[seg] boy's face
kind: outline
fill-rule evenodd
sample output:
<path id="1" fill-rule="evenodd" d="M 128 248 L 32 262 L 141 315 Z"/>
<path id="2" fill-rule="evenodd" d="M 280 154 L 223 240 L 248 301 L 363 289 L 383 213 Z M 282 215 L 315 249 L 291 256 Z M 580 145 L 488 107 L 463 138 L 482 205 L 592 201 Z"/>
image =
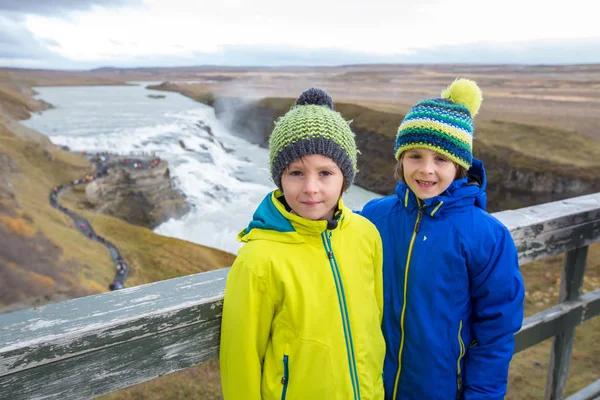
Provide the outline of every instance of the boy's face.
<path id="1" fill-rule="evenodd" d="M 428 149 L 412 149 L 407 151 L 403 154 L 402 163 L 404 174 L 404 182 L 411 188 L 418 198 L 425 200 L 437 196 L 445 191 L 454 180 L 457 172 L 457 168 L 456 164 L 444 156 Z"/>
<path id="2" fill-rule="evenodd" d="M 331 158 L 318 154 L 303 157 L 291 163 L 282 174 L 281 182 L 284 196 L 288 204 L 296 214 L 311 220 L 329 220 L 333 218 L 334 211 L 342 192 L 344 177 L 338 165 Z"/>

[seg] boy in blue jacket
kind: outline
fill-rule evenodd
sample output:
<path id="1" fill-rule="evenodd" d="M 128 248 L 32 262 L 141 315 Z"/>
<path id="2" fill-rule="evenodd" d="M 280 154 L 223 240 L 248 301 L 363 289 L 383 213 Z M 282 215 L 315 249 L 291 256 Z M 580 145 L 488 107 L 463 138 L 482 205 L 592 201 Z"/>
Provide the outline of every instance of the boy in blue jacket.
<path id="1" fill-rule="evenodd" d="M 482 93 L 474 81 L 459 79 L 442 92 L 442 97 L 417 102 L 400 124 L 395 145 L 398 184 L 394 195 L 368 202 L 361 213 L 376 225 L 382 235 L 384 255 L 384 313 L 382 328 L 387 347 L 384 368 L 385 399 L 441 399 L 490 400 L 503 399 L 506 392 L 508 370 L 514 349 L 514 335 L 522 326 L 524 290 L 516 248 L 508 230 L 501 222 L 486 212 L 486 177 L 482 162 L 472 157 L 473 121 L 482 101 Z"/>

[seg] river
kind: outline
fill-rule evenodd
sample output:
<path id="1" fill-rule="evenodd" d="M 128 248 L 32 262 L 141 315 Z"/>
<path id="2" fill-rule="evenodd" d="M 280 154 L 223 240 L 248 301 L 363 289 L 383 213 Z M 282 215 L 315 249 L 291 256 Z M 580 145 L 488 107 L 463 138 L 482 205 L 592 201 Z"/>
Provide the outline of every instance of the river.
<path id="1" fill-rule="evenodd" d="M 72 150 L 94 152 L 106 151 L 123 154 L 131 152 L 152 152 L 169 162 L 171 175 L 177 188 L 183 192 L 193 209 L 182 218 L 169 220 L 156 228 L 156 233 L 220 249 L 236 254 L 240 246 L 234 237 L 250 222 L 254 210 L 267 193 L 274 188 L 268 169 L 268 151 L 243 139 L 243 132 L 233 135 L 216 119 L 213 109 L 176 93 L 147 90 L 145 86 L 155 82 L 136 82 L 130 86 L 36 87 L 37 97 L 51 103 L 55 108 L 34 115 L 22 123 L 48 136 L 53 143 L 67 146 Z M 352 209 L 360 209 L 368 200 L 380 196 L 353 185 L 344 195 L 344 201 Z M 149 98 L 149 94 L 164 95 L 164 98 Z"/>

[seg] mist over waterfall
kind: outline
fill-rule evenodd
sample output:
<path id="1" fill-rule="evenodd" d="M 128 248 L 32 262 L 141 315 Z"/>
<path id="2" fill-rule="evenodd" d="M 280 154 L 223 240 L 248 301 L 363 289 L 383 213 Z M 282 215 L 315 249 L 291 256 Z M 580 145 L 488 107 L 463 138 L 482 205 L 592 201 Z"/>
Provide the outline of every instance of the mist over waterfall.
<path id="1" fill-rule="evenodd" d="M 74 151 L 100 152 L 105 151 L 124 154 L 132 152 L 152 152 L 169 162 L 170 173 L 177 188 L 183 192 L 192 208 L 182 219 L 170 219 L 155 229 L 158 234 L 182 239 L 227 251 L 235 254 L 241 245 L 236 240 L 237 233 L 245 228 L 258 204 L 274 187 L 268 173 L 268 151 L 243 139 L 243 133 L 232 134 L 216 119 L 213 109 L 176 93 L 157 92 L 145 89 L 146 84 L 137 86 L 44 87 L 36 88 L 39 97 L 57 107 L 34 115 L 24 124 L 48 136 L 53 143 L 67 146 Z M 344 196 L 345 203 L 352 209 L 360 209 L 369 200 L 379 195 L 353 186 Z M 149 98 L 148 94 L 162 94 L 164 98 Z"/>

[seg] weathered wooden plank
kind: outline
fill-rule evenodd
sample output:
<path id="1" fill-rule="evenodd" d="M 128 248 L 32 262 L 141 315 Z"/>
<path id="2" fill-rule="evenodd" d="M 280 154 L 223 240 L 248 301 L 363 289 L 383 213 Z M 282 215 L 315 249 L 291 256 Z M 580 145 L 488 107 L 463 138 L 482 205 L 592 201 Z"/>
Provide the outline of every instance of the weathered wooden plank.
<path id="1" fill-rule="evenodd" d="M 69 301 L 0 316 L 0 398 L 89 398 L 130 386 L 216 357 L 218 353 L 220 319 L 227 269 L 223 269 L 119 291 Z M 600 240 L 600 194 L 495 214 L 511 231 L 517 245 L 521 264 L 589 244 Z M 524 327 L 517 335 L 516 352 L 551 337 L 600 313 L 600 289 L 582 296 L 578 301 L 568 301 L 525 320 Z"/>
<path id="2" fill-rule="evenodd" d="M 73 399 L 90 398 L 126 387 L 215 358 L 218 353 L 220 316 L 227 269 L 223 269 L 105 294 L 78 299 L 0 316 L 0 398 L 21 399 L 41 398 L 50 399 Z"/>
<path id="3" fill-rule="evenodd" d="M 495 213 L 494 216 L 504 223 L 509 229 L 519 252 L 519 262 L 523 264 L 600 241 L 600 193 L 565 200 L 538 205 L 517 210 L 512 210 Z"/>
<path id="4" fill-rule="evenodd" d="M 575 326 L 569 326 L 553 338 L 553 347 L 549 366 L 547 383 L 545 397 L 546 400 L 562 400 L 569 371 L 575 334 Z M 583 283 L 588 250 L 587 246 L 569 251 L 565 258 L 561 281 L 561 287 L 559 295 L 559 302 L 570 301 L 575 301 L 579 299 L 581 287 Z"/>
<path id="5" fill-rule="evenodd" d="M 101 348 L 95 351 L 77 354 L 52 363 L 48 363 L 0 377 L 0 399 L 22 400 L 29 399 L 60 399 L 75 400 L 92 398 L 138 384 L 163 375 L 187 368 L 218 356 L 220 318 L 146 336 Z"/>
<path id="6" fill-rule="evenodd" d="M 0 376 L 102 348 L 202 322 L 220 317 L 227 268 L 113 292 L 81 298 L 0 316 Z"/>
<path id="7" fill-rule="evenodd" d="M 562 332 L 567 328 L 571 326 L 576 326 L 594 317 L 600 315 L 600 289 L 582 295 L 579 300 L 561 303 L 553 307 L 543 311 L 525 319 L 522 328 L 515 336 L 516 340 L 515 353 L 516 353 L 552 337 L 558 333 Z"/>
<path id="8" fill-rule="evenodd" d="M 600 378 L 598 380 L 588 386 L 580 391 L 568 397 L 566 400 L 596 400 L 600 399 Z"/>

